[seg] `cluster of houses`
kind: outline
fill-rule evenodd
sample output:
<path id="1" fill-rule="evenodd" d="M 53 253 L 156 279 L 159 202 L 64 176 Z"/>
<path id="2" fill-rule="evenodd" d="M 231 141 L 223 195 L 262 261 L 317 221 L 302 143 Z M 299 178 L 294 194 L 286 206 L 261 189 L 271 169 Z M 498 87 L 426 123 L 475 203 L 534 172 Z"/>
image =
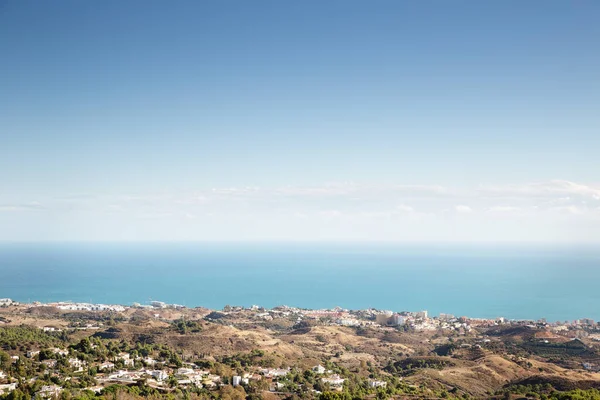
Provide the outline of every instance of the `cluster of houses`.
<path id="1" fill-rule="evenodd" d="M 111 372 L 105 376 L 98 379 L 99 382 L 108 384 L 113 383 L 134 383 L 141 379 L 146 379 L 147 384 L 152 387 L 159 388 L 164 386 L 166 381 L 172 376 L 175 378 L 175 381 L 178 386 L 184 386 L 193 385 L 199 387 L 217 387 L 221 382 L 221 377 L 213 374 L 206 370 L 202 370 L 194 368 L 180 368 L 173 371 L 171 376 L 167 370 L 157 369 L 142 369 L 133 371 L 123 370 L 119 370 Z"/>
<path id="2" fill-rule="evenodd" d="M 121 305 L 113 305 L 97 304 L 85 303 L 63 302 L 59 302 L 55 303 L 44 304 L 40 303 L 34 303 L 34 305 L 44 305 L 54 307 L 61 310 L 78 311 L 109 311 L 122 312 L 126 310 L 126 307 Z"/>
<path id="3" fill-rule="evenodd" d="M 463 320 L 452 315 L 448 314 L 442 314 L 437 318 L 429 318 L 426 310 L 415 312 L 411 312 L 395 313 L 391 311 L 384 311 L 372 309 L 352 311 L 340 308 L 317 310 L 308 310 L 285 306 L 281 306 L 268 310 L 263 310 L 259 313 L 255 314 L 256 317 L 266 320 L 270 320 L 278 317 L 294 317 L 299 322 L 312 319 L 321 321 L 327 324 L 354 327 L 363 327 L 367 326 L 376 327 L 395 327 L 408 326 L 417 331 L 432 331 L 440 329 L 446 329 L 461 330 L 465 333 L 469 332 L 471 328 L 467 320 Z"/>
<path id="4" fill-rule="evenodd" d="M 82 360 L 71 356 L 68 350 L 57 348 L 50 348 L 51 353 L 65 357 L 73 373 L 82 372 L 87 368 L 94 366 L 97 370 L 96 381 L 98 386 L 90 387 L 88 389 L 99 393 L 103 388 L 112 384 L 131 384 L 144 380 L 150 387 L 166 389 L 175 385 L 181 387 L 191 386 L 209 388 L 217 388 L 224 384 L 223 378 L 199 367 L 190 363 L 184 363 L 182 367 L 177 369 L 167 368 L 165 364 L 150 357 L 138 357 L 134 359 L 129 353 L 124 352 L 119 354 L 110 361 L 89 364 Z M 270 383 L 270 391 L 280 391 L 285 386 L 281 381 L 291 372 L 291 368 L 262 368 L 255 371 L 233 376 L 229 381 L 233 386 L 247 385 L 254 381 L 265 379 Z M 311 369 L 317 374 L 322 375 L 320 379 L 323 383 L 327 383 L 333 389 L 342 389 L 345 379 L 327 369 L 320 364 Z M 19 384 L 12 381 L 4 372 L 0 371 L 0 394 L 14 391 Z M 41 388 L 37 394 L 42 398 L 54 398 L 64 389 L 58 385 L 46 385 Z M 58 359 L 45 359 L 39 362 L 46 367 L 46 374 L 57 374 Z M 26 353 L 27 358 L 33 359 L 40 355 L 40 350 L 31 350 Z M 372 387 L 382 386 L 386 383 L 373 381 Z M 141 361 L 144 367 L 136 369 L 136 361 Z M 13 356 L 13 362 L 17 362 L 20 356 Z"/>
<path id="5" fill-rule="evenodd" d="M 348 310 L 339 308 L 318 310 L 308 310 L 285 306 L 280 306 L 269 310 L 263 310 L 258 315 L 264 319 L 270 319 L 277 317 L 297 316 L 299 321 L 306 319 L 317 319 L 333 325 L 348 326 L 396 327 L 407 326 L 416 331 L 454 330 L 466 334 L 474 328 L 490 327 L 502 324 L 523 325 L 535 327 L 544 326 L 561 335 L 572 338 L 588 337 L 593 340 L 600 341 L 600 333 L 588 332 L 589 331 L 600 331 L 600 325 L 591 319 L 587 318 L 571 321 L 548 323 L 544 318 L 537 321 L 517 320 L 508 320 L 502 317 L 494 318 L 483 318 L 457 317 L 451 314 L 440 313 L 438 317 L 429 317 L 427 310 L 397 313 L 373 309 L 361 310 Z"/>
<path id="6" fill-rule="evenodd" d="M 338 307 L 331 309 L 304 309 L 282 305 L 269 309 L 256 305 L 250 307 L 227 306 L 222 310 L 226 313 L 233 313 L 247 311 L 252 311 L 255 317 L 267 320 L 279 317 L 293 317 L 300 321 L 306 319 L 318 319 L 327 321 L 333 324 L 345 326 L 365 326 L 369 325 L 391 327 L 408 325 L 418 330 L 426 331 L 428 330 L 462 328 L 482 326 L 490 326 L 504 323 L 519 324 L 538 324 L 549 325 L 555 330 L 572 330 L 578 328 L 585 329 L 598 327 L 594 320 L 586 318 L 569 322 L 569 321 L 548 324 L 544 318 L 537 321 L 507 321 L 503 318 L 486 319 L 462 317 L 458 318 L 450 314 L 440 313 L 439 317 L 430 318 L 427 311 L 407 312 L 398 313 L 373 309 L 359 310 L 349 310 Z M 129 306 L 70 302 L 62 302 L 46 303 L 34 302 L 27 307 L 52 306 L 62 310 L 77 311 L 106 311 L 123 312 L 130 308 Z M 185 306 L 157 301 L 151 301 L 149 305 L 134 303 L 132 308 L 155 309 L 185 309 Z M 17 305 L 18 303 L 9 298 L 0 298 L 0 306 Z"/>
<path id="7" fill-rule="evenodd" d="M 0 298 L 0 307 L 5 306 L 16 305 L 19 303 L 14 302 L 12 299 L 8 298 Z"/>

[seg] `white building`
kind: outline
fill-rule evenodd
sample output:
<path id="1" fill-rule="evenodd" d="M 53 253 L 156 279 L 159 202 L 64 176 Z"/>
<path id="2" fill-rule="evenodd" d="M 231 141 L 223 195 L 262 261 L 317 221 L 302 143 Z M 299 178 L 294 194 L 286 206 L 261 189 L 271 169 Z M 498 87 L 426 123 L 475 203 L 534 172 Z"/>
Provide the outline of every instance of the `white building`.
<path id="1" fill-rule="evenodd" d="M 51 348 L 53 349 L 50 349 L 53 353 L 59 355 L 64 356 L 68 355 L 68 350 L 56 348 Z"/>
<path id="2" fill-rule="evenodd" d="M 38 393 L 40 397 L 47 398 L 56 397 L 61 393 L 62 389 L 62 387 L 55 385 L 49 385 L 47 386 L 42 386 L 42 387 Z"/>
<path id="3" fill-rule="evenodd" d="M 57 364 L 57 360 L 52 359 L 48 359 L 46 360 L 42 360 L 44 361 L 40 362 L 48 368 L 55 368 Z"/>
<path id="4" fill-rule="evenodd" d="M 321 380 L 322 382 L 330 384 L 332 386 L 342 386 L 345 380 L 338 375 L 336 374 L 326 378 L 322 378 Z"/>
<path id="5" fill-rule="evenodd" d="M 320 365 L 320 364 L 312 368 L 313 372 L 314 372 L 318 374 L 324 374 L 326 370 L 324 366 Z"/>
<path id="6" fill-rule="evenodd" d="M 152 301 L 151 304 L 152 307 L 159 308 L 166 308 L 167 306 L 167 304 L 163 302 L 159 301 Z"/>
<path id="7" fill-rule="evenodd" d="M 288 375 L 290 371 L 289 369 L 281 369 L 269 368 L 267 369 L 262 369 L 261 372 L 267 377 L 280 377 Z"/>
<path id="8" fill-rule="evenodd" d="M 235 386 L 239 386 L 241 382 L 241 376 L 233 376 L 232 381 L 232 385 Z"/>
<path id="9" fill-rule="evenodd" d="M 69 357 L 68 362 L 72 367 L 77 368 L 82 368 L 85 364 L 85 362 L 76 358 L 70 358 Z"/>
<path id="10" fill-rule="evenodd" d="M 405 318 L 396 313 L 397 314 L 394 314 L 388 319 L 387 324 L 393 326 L 397 326 L 404 325 L 405 323 Z"/>
<path id="11" fill-rule="evenodd" d="M 346 326 L 359 326 L 363 325 L 363 322 L 357 319 L 351 318 L 341 318 L 336 321 L 339 325 Z"/>
<path id="12" fill-rule="evenodd" d="M 149 366 L 153 366 L 157 363 L 156 360 L 155 360 L 150 357 L 147 357 L 141 360 L 145 363 L 145 364 Z"/>
<path id="13" fill-rule="evenodd" d="M 104 362 L 97 368 L 102 371 L 105 370 L 111 370 L 115 368 L 115 364 L 111 362 Z"/>
<path id="14" fill-rule="evenodd" d="M 439 320 L 444 321 L 448 321 L 456 319 L 454 315 L 445 313 L 440 313 L 439 316 Z"/>
<path id="15" fill-rule="evenodd" d="M 181 375 L 188 376 L 194 374 L 194 370 L 190 368 L 179 368 L 176 373 L 178 374 L 176 375 Z"/>
<path id="16" fill-rule="evenodd" d="M 381 313 L 376 315 L 376 323 L 380 324 L 381 325 L 387 325 L 389 318 L 394 314 L 390 311 L 385 311 Z"/>
<path id="17" fill-rule="evenodd" d="M 39 354 L 41 352 L 38 350 L 29 350 L 31 351 L 27 351 L 26 356 L 28 358 L 32 358 Z"/>
<path id="18" fill-rule="evenodd" d="M 161 370 L 152 370 L 154 371 L 150 371 L 150 375 L 155 379 L 158 381 L 163 381 L 167 379 L 168 379 L 168 375 L 165 371 Z"/>
<path id="19" fill-rule="evenodd" d="M 133 367 L 135 363 L 136 362 L 132 359 L 131 359 L 129 354 L 127 353 L 121 353 L 115 358 L 115 362 L 117 360 L 122 360 L 125 366 L 128 367 Z"/>
<path id="20" fill-rule="evenodd" d="M 17 383 L 12 383 L 10 384 L 4 384 L 0 385 L 0 394 L 8 393 L 13 391 L 16 389 L 17 385 Z"/>

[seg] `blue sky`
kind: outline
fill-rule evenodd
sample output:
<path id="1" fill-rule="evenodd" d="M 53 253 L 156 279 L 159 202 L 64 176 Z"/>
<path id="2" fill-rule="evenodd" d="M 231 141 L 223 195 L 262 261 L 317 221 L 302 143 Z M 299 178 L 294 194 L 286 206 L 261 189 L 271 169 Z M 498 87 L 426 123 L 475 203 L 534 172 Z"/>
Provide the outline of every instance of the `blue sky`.
<path id="1" fill-rule="evenodd" d="M 491 241 L 600 241 L 600 43 L 600 5 L 596 2 L 529 1 L 479 2 L 340 1 L 258 2 L 61 1 L 45 2 L 0 0 L 0 240 L 312 240 Z"/>

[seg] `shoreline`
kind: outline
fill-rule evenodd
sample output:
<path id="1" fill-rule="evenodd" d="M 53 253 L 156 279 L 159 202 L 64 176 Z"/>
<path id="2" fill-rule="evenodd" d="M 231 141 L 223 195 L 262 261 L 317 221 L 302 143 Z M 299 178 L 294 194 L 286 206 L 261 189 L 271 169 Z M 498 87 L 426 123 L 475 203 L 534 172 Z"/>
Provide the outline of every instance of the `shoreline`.
<path id="1" fill-rule="evenodd" d="M 272 307 L 264 307 L 257 305 L 245 306 L 229 305 L 219 308 L 200 306 L 189 306 L 178 304 L 172 304 L 160 301 L 151 301 L 147 304 L 132 302 L 131 304 L 78 302 L 69 300 L 48 302 L 34 301 L 23 302 L 7 298 L 0 298 L 0 307 L 22 306 L 27 308 L 38 307 L 55 307 L 62 311 L 112 312 L 124 312 L 131 309 L 154 310 L 158 311 L 167 309 L 178 310 L 194 310 L 201 309 L 218 312 L 224 311 L 228 308 L 237 311 L 259 311 L 268 312 L 278 310 L 288 310 L 295 313 L 304 314 L 353 313 L 371 312 L 375 314 L 383 313 L 410 316 L 416 313 L 425 313 L 426 318 L 433 320 L 448 319 L 448 315 L 456 319 L 462 319 L 470 321 L 495 322 L 499 321 L 522 324 L 527 323 L 533 324 L 540 323 L 550 326 L 578 326 L 581 321 L 593 321 L 593 319 L 586 317 L 570 320 L 564 320 L 550 321 L 545 318 L 507 318 L 503 316 L 491 317 L 485 317 L 462 315 L 457 316 L 447 313 L 441 313 L 435 316 L 429 316 L 427 311 L 409 311 L 405 310 L 396 311 L 374 308 L 351 309 L 339 307 L 327 308 L 307 308 L 283 305 L 279 305 Z"/>

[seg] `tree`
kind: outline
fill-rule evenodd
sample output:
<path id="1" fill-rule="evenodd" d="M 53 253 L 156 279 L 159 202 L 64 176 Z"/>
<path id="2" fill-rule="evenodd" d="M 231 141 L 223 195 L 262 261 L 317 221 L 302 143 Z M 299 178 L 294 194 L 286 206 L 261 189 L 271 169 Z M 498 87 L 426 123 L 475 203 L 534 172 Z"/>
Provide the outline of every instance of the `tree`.
<path id="1" fill-rule="evenodd" d="M 178 383 L 177 379 L 173 376 L 169 376 L 168 380 L 167 381 L 168 385 L 173 388 L 177 386 L 178 384 Z"/>
<path id="2" fill-rule="evenodd" d="M 326 391 L 328 392 L 324 392 L 319 396 L 319 400 L 351 400 L 351 397 L 349 393 L 345 392 L 336 392 Z"/>
<path id="3" fill-rule="evenodd" d="M 240 386 L 234 387 L 228 385 L 223 387 L 219 390 L 220 398 L 223 400 L 246 400 L 246 394 L 244 388 Z"/>
<path id="4" fill-rule="evenodd" d="M 0 350 L 0 367 L 4 367 L 5 368 L 9 366 L 10 366 L 10 359 L 11 361 L 9 354 L 5 352 Z"/>

